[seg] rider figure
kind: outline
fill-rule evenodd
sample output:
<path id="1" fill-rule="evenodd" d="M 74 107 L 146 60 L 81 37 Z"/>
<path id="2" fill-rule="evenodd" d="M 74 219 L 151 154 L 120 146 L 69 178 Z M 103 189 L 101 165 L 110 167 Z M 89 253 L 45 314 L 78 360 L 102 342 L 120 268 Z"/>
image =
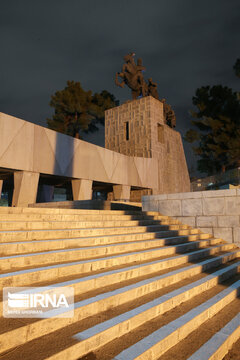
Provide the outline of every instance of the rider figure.
<path id="1" fill-rule="evenodd" d="M 159 99 L 159 97 L 157 89 L 157 83 L 154 83 L 152 80 L 152 78 L 149 78 L 148 81 L 149 82 L 148 85 L 148 95 L 150 95 L 155 98 L 158 99 Z"/>
<path id="2" fill-rule="evenodd" d="M 146 96 L 146 84 L 144 80 L 143 73 L 146 69 L 142 64 L 142 59 L 140 58 L 138 58 L 137 63 L 137 67 L 136 65 L 137 71 L 137 79 L 141 86 L 141 88 L 142 96 Z"/>

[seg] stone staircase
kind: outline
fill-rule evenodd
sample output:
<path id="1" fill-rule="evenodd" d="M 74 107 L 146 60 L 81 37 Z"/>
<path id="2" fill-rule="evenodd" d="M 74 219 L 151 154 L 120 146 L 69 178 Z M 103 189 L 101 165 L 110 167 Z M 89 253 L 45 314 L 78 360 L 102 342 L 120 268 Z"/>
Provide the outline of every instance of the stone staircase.
<path id="1" fill-rule="evenodd" d="M 9 286 L 34 286 L 39 287 L 53 285 L 74 287 L 75 297 L 74 317 L 29 318 L 10 319 L 2 317 L 3 301 L 1 292 L 0 360 L 10 360 L 71 360 L 75 359 L 90 360 L 111 360 L 154 359 L 169 360 L 240 359 L 240 299 L 240 248 L 185 225 L 176 220 L 154 212 L 100 210 L 89 210 L 38 208 L 0 208 L 0 280 L 1 288 Z"/>

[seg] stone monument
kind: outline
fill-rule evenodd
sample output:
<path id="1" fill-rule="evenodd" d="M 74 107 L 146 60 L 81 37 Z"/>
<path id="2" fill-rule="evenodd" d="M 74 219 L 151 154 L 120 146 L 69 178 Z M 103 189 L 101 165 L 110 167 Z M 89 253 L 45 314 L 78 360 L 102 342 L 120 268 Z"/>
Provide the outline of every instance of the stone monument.
<path id="1" fill-rule="evenodd" d="M 122 86 L 127 85 L 131 88 L 133 100 L 105 112 L 105 148 L 100 147 L 80 140 L 2 113 L 0 113 L 0 191 L 3 185 L 8 191 L 12 191 L 12 206 L 25 206 L 36 202 L 37 196 L 45 185 L 72 187 L 73 200 L 91 200 L 93 192 L 100 189 L 106 193 L 111 193 L 114 200 L 141 201 L 141 195 L 183 192 L 190 191 L 190 183 L 180 134 L 174 130 L 175 123 L 175 115 L 170 106 L 163 100 L 159 100 L 157 85 L 150 77 L 146 83 L 143 76 L 144 67 L 141 58 L 134 62 L 134 53 L 125 55 L 121 73 L 116 74 L 116 84 Z"/>
<path id="2" fill-rule="evenodd" d="M 122 71 L 116 73 L 115 78 L 115 84 L 123 88 L 125 84 L 131 89 L 132 93 L 132 97 L 134 100 L 142 96 L 151 96 L 161 101 L 163 104 L 165 123 L 169 126 L 174 128 L 176 125 L 176 119 L 175 114 L 170 105 L 166 103 L 166 99 L 159 99 L 157 87 L 157 83 L 153 82 L 152 78 L 148 78 L 148 84 L 144 81 L 143 73 L 146 69 L 142 64 L 142 60 L 143 59 L 139 58 L 136 65 L 134 59 L 135 53 L 131 53 L 124 56 L 125 63 L 122 67 Z M 123 79 L 122 82 L 119 82 L 119 77 Z"/>
<path id="3" fill-rule="evenodd" d="M 159 100 L 157 89 L 157 85 L 150 77 L 148 86 L 144 79 L 138 75 L 137 65 L 134 63 L 133 52 L 123 58 L 127 63 L 123 65 L 122 72 L 115 75 L 117 80 L 119 75 L 123 79 L 122 83 L 115 82 L 122 87 L 126 84 L 131 88 L 133 100 L 125 103 L 117 107 L 110 109 L 105 112 L 105 148 L 115 151 L 128 156 L 146 158 L 156 158 L 158 163 L 158 189 L 148 190 L 136 190 L 131 191 L 131 201 L 139 201 L 142 195 L 153 193 L 158 194 L 182 192 L 190 191 L 190 181 L 180 133 L 174 130 L 176 123 L 176 119 L 175 114 L 170 105 L 166 104 L 165 99 Z M 136 94 L 143 97 L 137 99 Z M 151 173 L 145 175 L 151 177 Z M 137 64 L 142 63 L 138 60 Z"/>

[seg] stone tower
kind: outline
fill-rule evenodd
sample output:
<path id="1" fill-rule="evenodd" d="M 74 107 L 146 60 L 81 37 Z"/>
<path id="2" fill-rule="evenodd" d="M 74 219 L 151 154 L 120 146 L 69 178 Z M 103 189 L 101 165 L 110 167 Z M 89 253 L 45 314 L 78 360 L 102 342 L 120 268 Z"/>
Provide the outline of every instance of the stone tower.
<path id="1" fill-rule="evenodd" d="M 162 102 L 150 96 L 147 96 L 140 99 L 129 101 L 124 104 L 114 108 L 110 109 L 105 112 L 105 148 L 130 156 L 138 157 L 155 158 L 158 160 L 158 188 L 153 192 L 160 193 L 168 193 L 185 192 L 190 191 L 190 184 L 188 171 L 180 133 L 166 125 L 164 119 L 163 106 Z M 148 190 L 143 193 L 149 193 Z"/>

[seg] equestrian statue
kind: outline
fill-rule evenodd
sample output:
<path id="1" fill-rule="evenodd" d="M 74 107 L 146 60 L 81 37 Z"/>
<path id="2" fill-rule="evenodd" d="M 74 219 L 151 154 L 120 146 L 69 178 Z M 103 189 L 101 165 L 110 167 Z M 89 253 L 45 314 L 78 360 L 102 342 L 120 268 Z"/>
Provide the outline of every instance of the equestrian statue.
<path id="1" fill-rule="evenodd" d="M 152 78 L 148 78 L 148 85 L 144 79 L 143 73 L 146 69 L 142 63 L 142 59 L 140 58 L 137 59 L 137 65 L 134 59 L 135 53 L 129 53 L 123 57 L 125 63 L 123 64 L 121 72 L 117 72 L 115 76 L 115 84 L 123 88 L 125 84 L 130 88 L 132 93 L 132 97 L 134 100 L 140 97 L 151 96 L 163 103 L 164 114 L 165 120 L 165 124 L 173 128 L 176 126 L 176 119 L 175 114 L 170 105 L 167 104 L 165 99 L 160 100 L 157 89 L 157 83 L 153 82 Z"/>

